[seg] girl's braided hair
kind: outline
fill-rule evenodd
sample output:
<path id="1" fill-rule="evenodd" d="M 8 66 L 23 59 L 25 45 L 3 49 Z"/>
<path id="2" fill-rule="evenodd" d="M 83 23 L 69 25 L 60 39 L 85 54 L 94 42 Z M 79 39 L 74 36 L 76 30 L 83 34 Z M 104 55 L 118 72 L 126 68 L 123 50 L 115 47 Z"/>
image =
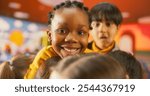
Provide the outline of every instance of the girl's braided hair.
<path id="1" fill-rule="evenodd" d="M 71 1 L 67 0 L 67 1 L 61 3 L 55 6 L 52 11 L 48 13 L 48 24 L 51 25 L 51 21 L 54 16 L 55 13 L 53 12 L 55 11 L 62 8 L 79 8 L 87 13 L 88 17 L 89 16 L 89 12 L 87 7 L 85 7 L 83 3 L 76 1 Z"/>

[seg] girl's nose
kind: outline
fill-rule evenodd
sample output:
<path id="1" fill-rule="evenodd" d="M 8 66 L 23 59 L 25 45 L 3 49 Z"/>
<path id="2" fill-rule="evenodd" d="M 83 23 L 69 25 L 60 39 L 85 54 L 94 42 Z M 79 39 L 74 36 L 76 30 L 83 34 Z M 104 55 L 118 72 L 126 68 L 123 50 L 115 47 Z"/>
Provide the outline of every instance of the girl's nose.
<path id="1" fill-rule="evenodd" d="M 77 42 L 77 38 L 76 37 L 73 33 L 69 32 L 65 39 L 65 42 L 72 42 L 70 43 L 74 42 L 73 43 Z"/>

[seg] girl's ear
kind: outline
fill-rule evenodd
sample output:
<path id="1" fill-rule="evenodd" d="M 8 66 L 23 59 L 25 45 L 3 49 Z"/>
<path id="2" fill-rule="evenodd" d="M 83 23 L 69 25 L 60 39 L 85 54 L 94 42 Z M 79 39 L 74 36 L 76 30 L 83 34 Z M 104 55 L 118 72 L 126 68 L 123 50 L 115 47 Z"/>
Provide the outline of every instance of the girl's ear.
<path id="1" fill-rule="evenodd" d="M 51 37 L 51 27 L 52 26 L 48 25 L 48 29 L 46 30 L 48 37 Z"/>
<path id="2" fill-rule="evenodd" d="M 48 37 L 48 41 L 51 42 L 51 32 L 49 28 L 46 32 L 47 32 Z"/>

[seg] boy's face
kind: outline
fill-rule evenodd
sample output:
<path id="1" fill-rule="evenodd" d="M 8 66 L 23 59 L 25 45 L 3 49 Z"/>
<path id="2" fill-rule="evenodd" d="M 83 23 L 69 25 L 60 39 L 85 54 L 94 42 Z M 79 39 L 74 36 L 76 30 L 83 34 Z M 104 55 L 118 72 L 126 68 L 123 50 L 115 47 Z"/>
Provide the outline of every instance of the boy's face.
<path id="1" fill-rule="evenodd" d="M 77 8 L 63 8 L 65 9 L 60 9 L 55 11 L 54 18 L 52 20 L 50 30 L 48 34 L 51 39 L 51 43 L 53 48 L 58 55 L 62 57 L 61 58 L 65 57 L 69 55 L 73 55 L 76 54 L 81 53 L 86 49 L 88 42 L 89 30 L 89 26 L 88 17 L 85 12 Z"/>
<path id="2" fill-rule="evenodd" d="M 92 29 L 90 33 L 91 33 L 92 36 L 94 41 L 96 44 L 96 46 L 100 48 L 100 49 L 104 49 L 111 45 L 115 38 L 116 34 L 118 30 L 118 26 L 116 25 L 114 24 L 116 23 L 110 22 L 104 20 L 102 21 L 92 21 L 91 25 Z"/>

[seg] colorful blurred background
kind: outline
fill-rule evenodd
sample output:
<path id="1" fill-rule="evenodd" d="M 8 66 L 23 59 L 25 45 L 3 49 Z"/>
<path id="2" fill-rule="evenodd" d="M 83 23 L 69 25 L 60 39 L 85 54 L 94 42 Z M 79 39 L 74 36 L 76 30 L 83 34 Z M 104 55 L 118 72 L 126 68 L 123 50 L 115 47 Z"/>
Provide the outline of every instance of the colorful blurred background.
<path id="1" fill-rule="evenodd" d="M 7 60 L 9 60 L 13 55 L 21 53 L 34 52 L 36 52 L 44 46 L 48 44 L 46 33 L 47 27 L 47 22 L 48 12 L 52 10 L 53 6 L 65 0 L 0 0 L 0 60 L 1 62 Z M 116 40 L 121 49 L 130 52 L 134 53 L 137 58 L 141 60 L 145 63 L 144 66 L 147 70 L 145 71 L 150 72 L 150 66 L 150 10 L 149 3 L 150 5 L 150 0 L 77 0 L 75 1 L 80 1 L 90 8 L 94 6 L 96 4 L 102 2 L 109 2 L 114 4 L 118 6 L 122 13 L 123 17 L 123 22 L 119 30 L 118 35 L 116 38 Z M 92 38 L 90 38 L 91 42 Z"/>

